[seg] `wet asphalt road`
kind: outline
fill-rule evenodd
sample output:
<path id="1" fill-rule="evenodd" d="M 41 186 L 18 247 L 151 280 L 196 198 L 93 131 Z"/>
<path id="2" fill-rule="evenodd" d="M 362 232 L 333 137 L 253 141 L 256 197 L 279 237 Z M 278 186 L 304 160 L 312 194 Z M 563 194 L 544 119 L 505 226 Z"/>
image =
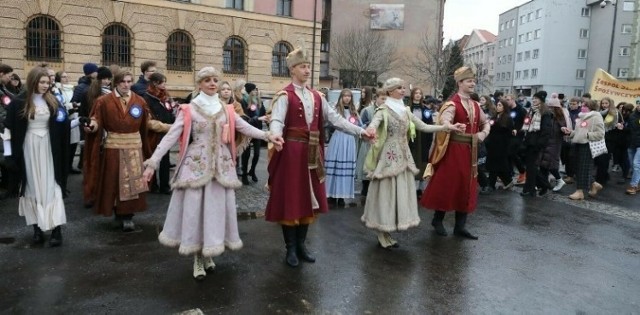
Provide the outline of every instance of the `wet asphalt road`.
<path id="1" fill-rule="evenodd" d="M 564 188 L 561 194 L 524 199 L 514 191 L 501 191 L 481 198 L 477 212 L 469 218 L 468 228 L 481 237 L 478 241 L 436 236 L 429 225 L 431 212 L 421 209 L 422 224 L 417 228 L 394 235 L 402 247 L 389 251 L 378 248 L 375 234 L 360 223 L 361 207 L 334 209 L 310 228 L 308 244 L 319 260 L 314 264 L 303 263 L 297 270 L 288 267 L 283 263 L 284 249 L 280 228 L 259 218 L 240 221 L 239 226 L 245 247 L 237 252 L 226 252 L 215 260 L 217 267 L 202 283 L 192 280 L 192 258 L 179 256 L 176 249 L 162 247 L 156 240 L 170 196 L 150 195 L 150 209 L 135 218 L 140 230 L 126 235 L 113 227 L 111 219 L 93 216 L 89 210 L 83 208 L 78 193 L 74 193 L 66 200 L 68 223 L 63 230 L 64 244 L 61 248 L 35 247 L 30 246 L 31 230 L 17 214 L 17 200 L 0 201 L 0 314 L 171 314 L 198 308 L 206 314 L 424 314 L 432 313 L 471 314 L 522 313 L 545 314 L 638 314 L 640 308 L 640 196 L 625 196 L 622 187 L 612 182 L 595 201 L 573 202 L 566 199 L 572 187 Z M 237 191 L 240 211 L 258 211 L 263 207 L 266 194 L 262 188 L 265 173 L 262 161 L 259 170 L 260 182 Z M 73 192 L 80 191 L 81 176 L 73 175 L 69 184 Z M 453 225 L 453 215 L 448 215 L 444 222 L 451 233 Z"/>

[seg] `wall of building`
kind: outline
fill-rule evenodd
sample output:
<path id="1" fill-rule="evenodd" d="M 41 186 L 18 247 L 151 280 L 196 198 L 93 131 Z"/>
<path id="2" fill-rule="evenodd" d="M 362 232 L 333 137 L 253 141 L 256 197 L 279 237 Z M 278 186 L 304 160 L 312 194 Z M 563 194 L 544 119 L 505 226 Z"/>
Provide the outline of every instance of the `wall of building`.
<path id="1" fill-rule="evenodd" d="M 370 25 L 370 4 L 404 4 L 404 30 L 373 30 L 385 34 L 386 38 L 396 43 L 398 47 L 399 61 L 415 58 L 420 48 L 422 37 L 426 34 L 433 45 L 438 45 L 442 38 L 442 24 L 444 5 L 444 0 L 409 0 L 405 1 L 395 0 L 332 0 L 331 33 L 332 38 L 339 35 L 343 30 Z M 408 84 L 420 86 L 430 93 L 433 89 L 425 83 L 426 79 L 421 81 L 408 77 L 402 66 L 398 65 L 395 69 L 379 77 L 379 81 L 383 81 L 390 77 L 400 77 L 407 80 Z M 330 74 L 337 78 L 339 69 L 329 60 L 331 69 Z M 333 82 L 334 89 L 338 87 L 339 83 Z"/>
<path id="2" fill-rule="evenodd" d="M 318 21 L 322 20 L 322 0 L 296 0 L 292 2 L 292 9 L 291 7 L 292 14 L 291 18 L 310 21 L 313 21 L 313 10 L 314 2 L 316 5 L 316 17 Z M 255 0 L 254 12 L 266 14 L 271 15 L 276 15 L 277 9 L 277 0 Z"/>
<path id="3" fill-rule="evenodd" d="M 631 52 L 628 56 L 620 56 L 620 47 L 631 47 L 633 32 L 627 34 L 623 34 L 622 29 L 622 24 L 634 24 L 634 11 L 625 11 L 623 6 L 624 0 L 619 0 L 616 6 L 609 4 L 603 8 L 599 7 L 599 2 L 590 5 L 591 13 L 591 22 L 589 44 L 589 56 L 587 68 L 588 77 L 586 87 L 589 88 L 595 72 L 599 67 L 616 77 L 620 74 L 618 69 L 626 69 L 630 70 L 632 58 Z M 615 26 L 613 25 L 614 19 L 614 12 L 617 12 Z M 609 68 L 609 56 L 611 56 L 611 64 Z"/>
<path id="4" fill-rule="evenodd" d="M 640 80 L 640 0 L 635 0 L 635 11 L 633 15 L 633 28 L 631 38 L 631 45 L 632 51 L 631 56 L 630 71 L 629 80 Z"/>
<path id="5" fill-rule="evenodd" d="M 40 62 L 25 61 L 25 27 L 30 18 L 39 14 L 51 15 L 59 24 L 63 34 L 63 62 L 49 64 L 53 69 L 66 71 L 74 82 L 82 75 L 82 65 L 87 62 L 101 63 L 101 35 L 106 25 L 115 22 L 124 23 L 132 33 L 132 72 L 140 74 L 139 66 L 143 60 L 156 60 L 160 71 L 167 75 L 169 88 L 175 93 L 184 94 L 193 89 L 195 76 L 198 69 L 211 65 L 221 70 L 224 40 L 233 35 L 241 37 L 247 43 L 247 73 L 243 75 L 223 74 L 223 78 L 232 82 L 241 79 L 256 83 L 263 91 L 271 92 L 276 91 L 289 82 L 289 78 L 272 77 L 271 72 L 273 46 L 281 40 L 295 45 L 300 38 L 309 43 L 312 39 L 313 24 L 309 21 L 210 6 L 218 3 L 202 1 L 203 5 L 162 0 L 25 0 L 0 3 L 0 18 L 3 22 L 0 31 L 0 58 L 2 62 L 11 65 L 22 78 L 30 69 Z M 166 41 L 170 33 L 178 28 L 192 35 L 194 47 L 194 71 L 166 71 Z M 316 60 L 316 85 L 318 80 L 319 60 Z M 318 31 L 316 41 L 320 40 Z"/>
<path id="6" fill-rule="evenodd" d="M 517 43 L 517 37 L 519 25 L 518 17 L 519 8 L 517 7 L 502 13 L 499 17 L 499 25 L 508 25 L 508 27 L 500 27 L 495 44 L 495 56 L 493 59 L 495 75 L 493 80 L 495 89 L 509 93 L 513 92 L 514 68 Z M 509 73 L 509 79 L 502 79 L 502 73 Z M 509 45 L 509 41 L 512 37 L 514 41 L 514 45 Z M 512 61 L 508 63 L 508 56 L 512 55 Z M 507 62 L 500 62 L 501 58 Z M 514 25 L 510 22 L 513 20 L 515 21 Z M 503 45 L 506 40 L 507 45 Z"/>

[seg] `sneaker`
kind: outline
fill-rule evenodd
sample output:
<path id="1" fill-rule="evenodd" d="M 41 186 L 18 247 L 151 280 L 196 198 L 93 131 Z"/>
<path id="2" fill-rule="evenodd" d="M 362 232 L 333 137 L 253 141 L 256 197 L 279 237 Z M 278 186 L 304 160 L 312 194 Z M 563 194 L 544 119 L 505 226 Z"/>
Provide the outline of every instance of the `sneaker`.
<path id="1" fill-rule="evenodd" d="M 135 225 L 132 220 L 123 220 L 122 223 L 122 228 L 123 232 L 131 232 L 135 231 Z"/>
<path id="2" fill-rule="evenodd" d="M 562 179 L 558 179 L 556 184 L 553 188 L 552 190 L 553 192 L 557 192 L 561 190 L 566 184 L 566 182 Z"/>
<path id="3" fill-rule="evenodd" d="M 516 184 L 517 185 L 521 185 L 525 184 L 526 180 L 526 173 L 522 173 L 520 174 L 519 175 L 517 179 Z"/>
<path id="4" fill-rule="evenodd" d="M 634 195 L 638 192 L 640 192 L 640 188 L 637 186 L 629 186 L 626 191 L 626 193 L 630 195 Z"/>

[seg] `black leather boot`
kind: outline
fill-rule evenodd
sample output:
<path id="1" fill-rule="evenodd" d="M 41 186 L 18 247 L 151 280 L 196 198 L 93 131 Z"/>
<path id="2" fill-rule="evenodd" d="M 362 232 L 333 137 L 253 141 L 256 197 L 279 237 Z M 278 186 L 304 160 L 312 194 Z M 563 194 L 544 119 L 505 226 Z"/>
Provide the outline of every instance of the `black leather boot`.
<path id="1" fill-rule="evenodd" d="M 469 214 L 462 212 L 460 212 L 456 211 L 455 216 L 455 220 L 454 235 L 462 237 L 469 239 L 476 240 L 478 239 L 478 237 L 472 234 L 465 228 L 467 216 Z"/>
<path id="2" fill-rule="evenodd" d="M 61 228 L 62 227 L 58 226 L 54 228 L 51 234 L 51 239 L 50 237 L 49 243 L 50 247 L 56 247 L 62 245 L 62 239 Z"/>
<path id="3" fill-rule="evenodd" d="M 242 178 L 242 184 L 245 185 L 250 185 L 250 183 L 248 179 L 248 175 L 245 173 L 243 173 Z"/>
<path id="4" fill-rule="evenodd" d="M 445 216 L 445 212 L 443 211 L 435 211 L 433 219 L 431 224 L 435 229 L 436 234 L 442 236 L 447 236 L 448 234 L 443 224 L 443 220 Z"/>
<path id="5" fill-rule="evenodd" d="M 288 226 L 282 225 L 283 234 L 285 242 L 286 248 L 286 253 L 285 260 L 288 265 L 292 267 L 298 267 L 299 263 L 296 253 L 296 241 L 297 237 L 296 233 L 298 228 L 294 226 Z"/>
<path id="6" fill-rule="evenodd" d="M 313 263 L 317 260 L 313 257 L 306 247 L 305 243 L 306 237 L 308 230 L 308 225 L 300 225 L 296 227 L 297 243 L 297 253 L 298 257 L 305 261 Z"/>
<path id="7" fill-rule="evenodd" d="M 255 173 L 255 171 L 252 167 L 249 172 L 248 175 L 251 176 L 252 181 L 254 182 L 258 182 L 258 179 Z"/>
<path id="8" fill-rule="evenodd" d="M 37 224 L 34 224 L 33 227 L 34 231 L 33 240 L 32 239 L 33 244 L 43 244 L 45 240 L 43 231 L 39 228 Z"/>

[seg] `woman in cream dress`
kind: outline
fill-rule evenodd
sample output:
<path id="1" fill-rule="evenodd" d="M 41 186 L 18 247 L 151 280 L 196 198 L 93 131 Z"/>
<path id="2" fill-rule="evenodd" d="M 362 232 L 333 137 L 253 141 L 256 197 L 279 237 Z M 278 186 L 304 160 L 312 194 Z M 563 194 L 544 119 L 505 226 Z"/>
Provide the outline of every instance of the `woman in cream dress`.
<path id="1" fill-rule="evenodd" d="M 363 215 L 361 219 L 367 227 L 377 231 L 379 246 L 385 248 L 398 247 L 397 241 L 391 238 L 389 232 L 406 230 L 419 224 L 418 206 L 415 196 L 416 189 L 414 177 L 419 171 L 414 163 L 408 143 L 408 134 L 410 130 L 410 124 L 414 124 L 416 129 L 422 132 L 453 131 L 464 130 L 464 124 L 446 125 L 429 125 L 424 123 L 409 112 L 402 100 L 405 94 L 404 80 L 393 78 L 386 80 L 383 89 L 389 94 L 386 102 L 377 109 L 367 131 L 375 132 L 378 138 L 372 147 L 365 163 L 365 170 L 367 177 L 371 180 Z"/>

